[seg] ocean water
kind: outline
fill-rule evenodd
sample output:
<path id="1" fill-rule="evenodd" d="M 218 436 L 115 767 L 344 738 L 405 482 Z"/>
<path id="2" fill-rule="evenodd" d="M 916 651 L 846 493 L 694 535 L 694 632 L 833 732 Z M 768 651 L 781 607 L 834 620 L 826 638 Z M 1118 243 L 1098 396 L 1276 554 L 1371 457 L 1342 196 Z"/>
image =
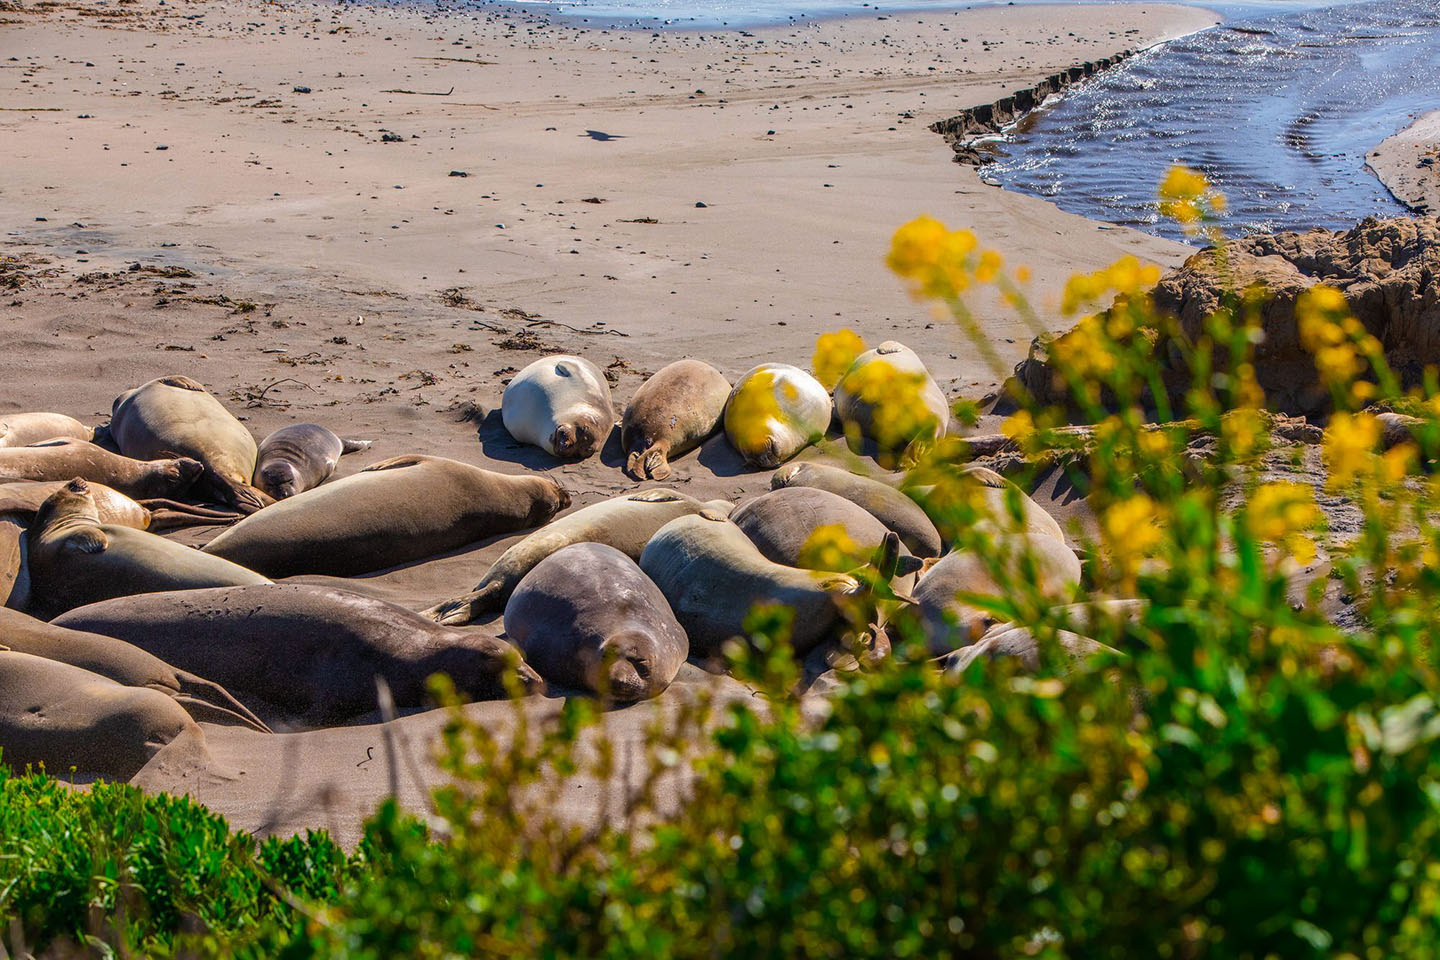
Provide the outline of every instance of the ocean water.
<path id="1" fill-rule="evenodd" d="M 1228 233 L 1348 226 L 1367 215 L 1398 215 L 1407 211 L 1365 167 L 1366 153 L 1420 114 L 1440 107 L 1440 3 L 1435 0 L 1385 0 L 1290 9 L 1232 8 L 1225 24 L 1147 51 L 1032 115 L 997 145 L 1000 160 L 983 168 L 982 176 L 1007 188 L 1045 197 L 1069 211 L 1182 239 L 1177 226 L 1156 216 L 1155 186 L 1171 163 L 1183 162 L 1205 171 L 1226 194 L 1230 205 L 1224 224 Z"/>

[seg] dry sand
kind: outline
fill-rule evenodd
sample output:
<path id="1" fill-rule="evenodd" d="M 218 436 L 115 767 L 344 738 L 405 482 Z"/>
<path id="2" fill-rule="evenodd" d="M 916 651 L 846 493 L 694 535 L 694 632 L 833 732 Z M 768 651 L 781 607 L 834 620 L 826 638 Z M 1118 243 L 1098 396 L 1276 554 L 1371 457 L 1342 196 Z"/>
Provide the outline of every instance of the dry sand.
<path id="1" fill-rule="evenodd" d="M 842 327 L 916 347 L 951 396 L 980 397 L 1000 381 L 954 328 L 908 297 L 880 263 L 895 225 L 924 212 L 975 230 L 1011 262 L 1034 269 L 1034 299 L 1052 328 L 1067 325 L 1053 308 L 1064 277 L 1131 253 L 1169 266 L 1189 248 L 1062 213 L 1048 203 L 985 186 L 926 125 L 1074 64 L 1203 28 L 1216 18 L 1195 8 L 1158 5 L 986 8 L 703 34 L 601 31 L 514 13 L 436 14 L 346 6 L 113 0 L 88 4 L 26 2 L 20 13 L 0 4 L 0 258 L 0 335 L 0 411 L 57 410 L 99 423 L 117 393 L 157 375 L 182 372 L 209 385 L 257 434 L 304 419 L 377 443 L 342 462 L 341 474 L 404 452 L 434 453 L 508 471 L 551 469 L 582 505 L 635 488 L 621 470 L 617 436 L 600 456 L 577 466 L 513 443 L 499 424 L 498 402 L 506 377 L 547 350 L 581 353 L 612 371 L 622 405 L 650 372 L 683 355 L 700 356 L 734 378 L 762 359 L 807 364 L 817 333 Z M 356 727 L 267 738 L 207 726 L 211 751 L 232 780 L 160 761 L 137 780 L 152 788 L 187 789 L 246 828 L 279 831 L 329 825 L 347 839 L 388 786 L 374 762 L 358 768 L 376 728 Z M 417 609 L 469 589 L 515 536 L 346 584 Z M 738 498 L 768 488 L 768 473 L 747 474 L 721 438 L 677 462 L 670 483 L 696 496 Z M 1033 331 L 984 299 L 978 317 L 1007 364 L 1021 359 Z M 420 741 L 441 722 L 433 713 L 398 721 Z M 197 544 L 214 530 L 178 535 Z"/>
<path id="2" fill-rule="evenodd" d="M 1440 110 L 1419 117 L 1412 125 L 1381 143 L 1367 158 L 1368 165 L 1391 193 L 1418 213 L 1440 213 Z"/>

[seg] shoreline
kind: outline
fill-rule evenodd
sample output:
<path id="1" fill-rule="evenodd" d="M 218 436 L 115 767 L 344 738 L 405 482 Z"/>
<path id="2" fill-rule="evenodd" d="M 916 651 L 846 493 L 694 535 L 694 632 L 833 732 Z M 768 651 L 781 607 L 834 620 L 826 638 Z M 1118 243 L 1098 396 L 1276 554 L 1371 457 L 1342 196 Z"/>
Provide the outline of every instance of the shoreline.
<path id="1" fill-rule="evenodd" d="M 1366 166 L 1395 197 L 1417 214 L 1440 212 L 1440 109 L 1422 115 L 1401 131 L 1387 138 L 1366 156 Z"/>

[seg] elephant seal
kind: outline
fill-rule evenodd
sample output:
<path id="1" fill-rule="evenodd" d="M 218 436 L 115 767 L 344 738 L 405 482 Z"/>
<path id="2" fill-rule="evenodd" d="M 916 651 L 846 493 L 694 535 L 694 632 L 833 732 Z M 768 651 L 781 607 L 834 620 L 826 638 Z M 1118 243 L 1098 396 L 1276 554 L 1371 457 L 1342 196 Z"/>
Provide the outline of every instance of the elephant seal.
<path id="1" fill-rule="evenodd" d="M 724 420 L 727 438 L 748 464 L 757 468 L 774 468 L 823 437 L 831 422 L 834 408 L 829 393 L 813 376 L 789 364 L 767 363 L 753 368 L 737 382 L 727 401 Z"/>
<path id="2" fill-rule="evenodd" d="M 175 498 L 185 495 L 205 470 L 202 464 L 191 458 L 167 458 L 152 460 L 138 460 L 119 455 L 87 441 L 68 439 L 58 439 L 20 447 L 0 448 L 0 477 L 16 480 L 67 482 L 76 477 L 102 484 L 134 499 Z"/>
<path id="3" fill-rule="evenodd" d="M 211 499 L 250 514 L 272 502 L 270 497 L 249 484 L 256 468 L 257 444 L 247 428 L 199 383 L 182 375 L 156 379 L 115 398 L 107 436 L 123 455 L 144 459 L 166 456 L 187 456 L 204 464 L 204 475 L 197 485 Z"/>
<path id="4" fill-rule="evenodd" d="M 367 450 L 373 442 L 341 438 L 323 426 L 306 423 L 286 426 L 269 434 L 259 445 L 252 484 L 274 500 L 279 501 L 320 485 L 332 475 L 342 455 Z"/>
<path id="5" fill-rule="evenodd" d="M 337 589 L 303 584 L 268 584 L 257 586 L 180 591 L 117 599 L 74 610 L 58 620 L 57 625 L 122 639 L 176 666 L 221 682 L 270 722 L 318 726 L 349 720 L 377 709 L 376 676 L 384 677 L 399 708 L 425 705 L 427 679 L 434 673 L 448 674 L 458 690 L 478 700 L 505 697 L 504 679 L 511 674 L 525 690 L 539 690 L 543 682 L 508 643 L 483 633 L 445 628 L 397 605 Z"/>
<path id="6" fill-rule="evenodd" d="M 0 515 L 0 607 L 8 606 L 23 607 L 29 602 L 29 578 L 25 563 L 25 534 L 26 524 L 13 515 Z"/>
<path id="7" fill-rule="evenodd" d="M 628 555 L 604 543 L 575 543 L 550 555 L 528 572 L 513 592 L 504 610 L 505 633 L 548 683 L 596 692 L 615 702 L 632 702 L 657 696 L 667 688 L 689 655 L 689 641 L 663 594 Z"/>
<path id="8" fill-rule="evenodd" d="M 95 500 L 100 522 L 155 532 L 189 526 L 226 524 L 239 519 L 240 514 L 218 511 L 165 499 L 148 499 L 143 502 L 137 501 L 103 484 L 90 481 L 90 491 Z M 67 484 L 59 481 L 0 481 L 0 515 L 19 517 L 27 525 L 47 498 Z"/>
<path id="9" fill-rule="evenodd" d="M 502 610 L 511 594 L 524 576 L 540 562 L 562 548 L 580 542 L 605 543 L 637 561 L 646 544 L 657 531 L 671 520 L 707 509 L 728 513 L 733 506 L 725 501 L 702 502 L 666 488 L 655 488 L 596 503 L 551 522 L 508 549 L 490 568 L 470 594 L 441 603 L 425 612 L 439 623 L 454 625 L 470 623 L 484 613 Z"/>
<path id="10" fill-rule="evenodd" d="M 922 507 L 946 540 L 953 542 L 959 532 L 957 525 L 961 518 L 971 518 L 974 526 L 994 536 L 1021 533 L 1042 534 L 1065 543 L 1064 530 L 1053 516 L 1016 485 L 991 469 L 976 465 L 968 465 L 956 471 L 943 466 L 944 478 L 940 483 L 909 486 L 905 489 Z M 1011 507 L 1012 497 L 1018 504 L 1018 517 Z"/>
<path id="11" fill-rule="evenodd" d="M 179 589 L 268 583 L 267 578 L 235 564 L 140 530 L 101 522 L 88 482 L 77 478 L 59 490 L 43 503 L 26 535 L 30 589 L 27 611 L 48 620 L 69 609 L 109 598 Z"/>
<path id="12" fill-rule="evenodd" d="M 883 545 L 889 530 L 875 517 L 851 501 L 818 488 L 788 487 L 766 493 L 739 506 L 730 517 L 770 561 L 788 566 L 835 572 L 844 572 L 866 565 Z M 854 550 L 824 551 L 817 549 L 816 530 L 837 526 L 853 546 Z M 920 560 L 906 556 L 902 561 L 901 575 L 918 572 Z"/>
<path id="13" fill-rule="evenodd" d="M 0 447 L 24 446 L 54 439 L 74 439 L 88 442 L 94 438 L 94 429 L 67 415 L 47 412 L 9 414 L 0 416 Z"/>
<path id="14" fill-rule="evenodd" d="M 563 355 L 546 357 L 531 363 L 517 374 L 505 388 L 502 397 L 502 421 L 507 431 L 518 441 L 538 446 L 553 456 L 566 459 L 585 459 L 601 450 L 614 425 L 616 416 L 608 382 L 595 365 L 580 357 Z"/>
<path id="15" fill-rule="evenodd" d="M 304 574 L 355 576 L 429 557 L 487 538 L 543 524 L 570 503 L 569 495 L 548 475 L 504 475 L 445 458 L 412 455 L 385 460 L 357 473 L 279 502 L 224 531 L 205 546 L 203 551 L 276 578 Z"/>
<path id="16" fill-rule="evenodd" d="M 139 648 L 114 638 L 65 628 L 46 623 L 15 610 L 0 609 L 0 647 L 69 664 L 129 687 L 147 687 L 171 697 L 198 721 L 247 726 L 261 732 L 269 732 L 265 724 L 218 684 L 173 667 Z"/>
<path id="17" fill-rule="evenodd" d="M 949 402 L 921 359 L 909 348 L 895 341 L 888 341 L 858 356 L 839 381 L 834 392 L 835 408 L 852 451 L 862 454 L 865 438 L 875 441 L 881 466 L 893 466 L 913 444 L 932 443 L 944 435 L 950 420 Z"/>
<path id="18" fill-rule="evenodd" d="M 720 371 L 705 362 L 693 359 L 682 359 L 665 366 L 647 380 L 634 395 L 623 416 L 621 443 L 627 455 L 626 472 L 636 480 L 663 480 L 671 474 L 669 459 L 680 456 L 696 447 L 720 428 L 725 408 L 732 386 Z"/>
<path id="19" fill-rule="evenodd" d="M 1039 643 L 1033 632 L 1028 628 L 1006 625 L 1005 630 L 991 630 L 974 643 L 951 652 L 935 661 L 945 672 L 954 675 L 962 674 L 977 660 L 993 661 L 1009 658 L 1017 661 L 1022 672 L 1037 673 L 1042 667 L 1042 657 Z M 1057 663 L 1063 675 L 1068 676 L 1083 668 L 1086 662 L 1101 654 L 1122 657 L 1121 652 L 1091 638 L 1070 631 L 1058 630 L 1055 635 Z"/>
<path id="20" fill-rule="evenodd" d="M 916 557 L 938 557 L 942 547 L 941 537 L 935 526 L 920 505 L 900 491 L 882 482 L 829 465 L 805 462 L 782 467 L 771 477 L 771 488 L 810 487 L 836 494 L 863 508 L 888 528 L 897 533 L 904 544 Z"/>
<path id="21" fill-rule="evenodd" d="M 154 689 L 126 686 L 70 664 L 9 650 L 0 650 L 0 757 L 15 772 L 41 763 L 51 776 L 65 776 L 72 768 L 81 779 L 102 778 L 123 782 L 134 776 L 165 746 L 187 734 L 203 747 L 204 737 L 194 719 L 172 698 Z"/>
<path id="22" fill-rule="evenodd" d="M 921 574 L 913 595 L 920 611 L 931 651 L 936 657 L 972 643 L 995 624 L 991 613 L 966 602 L 960 595 L 1003 597 L 1010 584 L 1029 583 L 1040 597 L 1058 605 L 1066 602 L 1081 578 L 1081 563 L 1072 550 L 1049 535 L 1026 533 L 996 538 L 992 554 L 1000 563 L 1000 583 L 996 579 L 989 562 L 973 551 L 956 551 L 946 555 Z"/>
<path id="23" fill-rule="evenodd" d="M 736 524 L 724 516 L 707 511 L 673 520 L 655 534 L 641 554 L 640 567 L 662 591 L 690 640 L 692 655 L 711 659 L 721 654 L 724 643 L 733 637 L 744 636 L 743 624 L 753 607 L 766 604 L 779 605 L 793 612 L 790 642 L 797 656 L 804 656 L 819 643 L 842 631 L 846 621 L 840 600 L 867 592 L 867 586 L 857 577 L 845 574 L 823 574 L 781 565 L 768 560 Z"/>

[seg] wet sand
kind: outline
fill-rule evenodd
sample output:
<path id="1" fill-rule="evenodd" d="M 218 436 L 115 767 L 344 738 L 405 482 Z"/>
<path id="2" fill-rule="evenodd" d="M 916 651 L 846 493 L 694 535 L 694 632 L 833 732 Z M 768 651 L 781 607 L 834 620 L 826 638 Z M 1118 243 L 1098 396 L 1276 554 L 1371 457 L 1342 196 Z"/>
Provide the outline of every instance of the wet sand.
<path id="1" fill-rule="evenodd" d="M 1404 130 L 1381 143 L 1367 158 L 1367 164 L 1393 194 L 1417 213 L 1440 213 L 1440 110 L 1422 116 Z"/>

